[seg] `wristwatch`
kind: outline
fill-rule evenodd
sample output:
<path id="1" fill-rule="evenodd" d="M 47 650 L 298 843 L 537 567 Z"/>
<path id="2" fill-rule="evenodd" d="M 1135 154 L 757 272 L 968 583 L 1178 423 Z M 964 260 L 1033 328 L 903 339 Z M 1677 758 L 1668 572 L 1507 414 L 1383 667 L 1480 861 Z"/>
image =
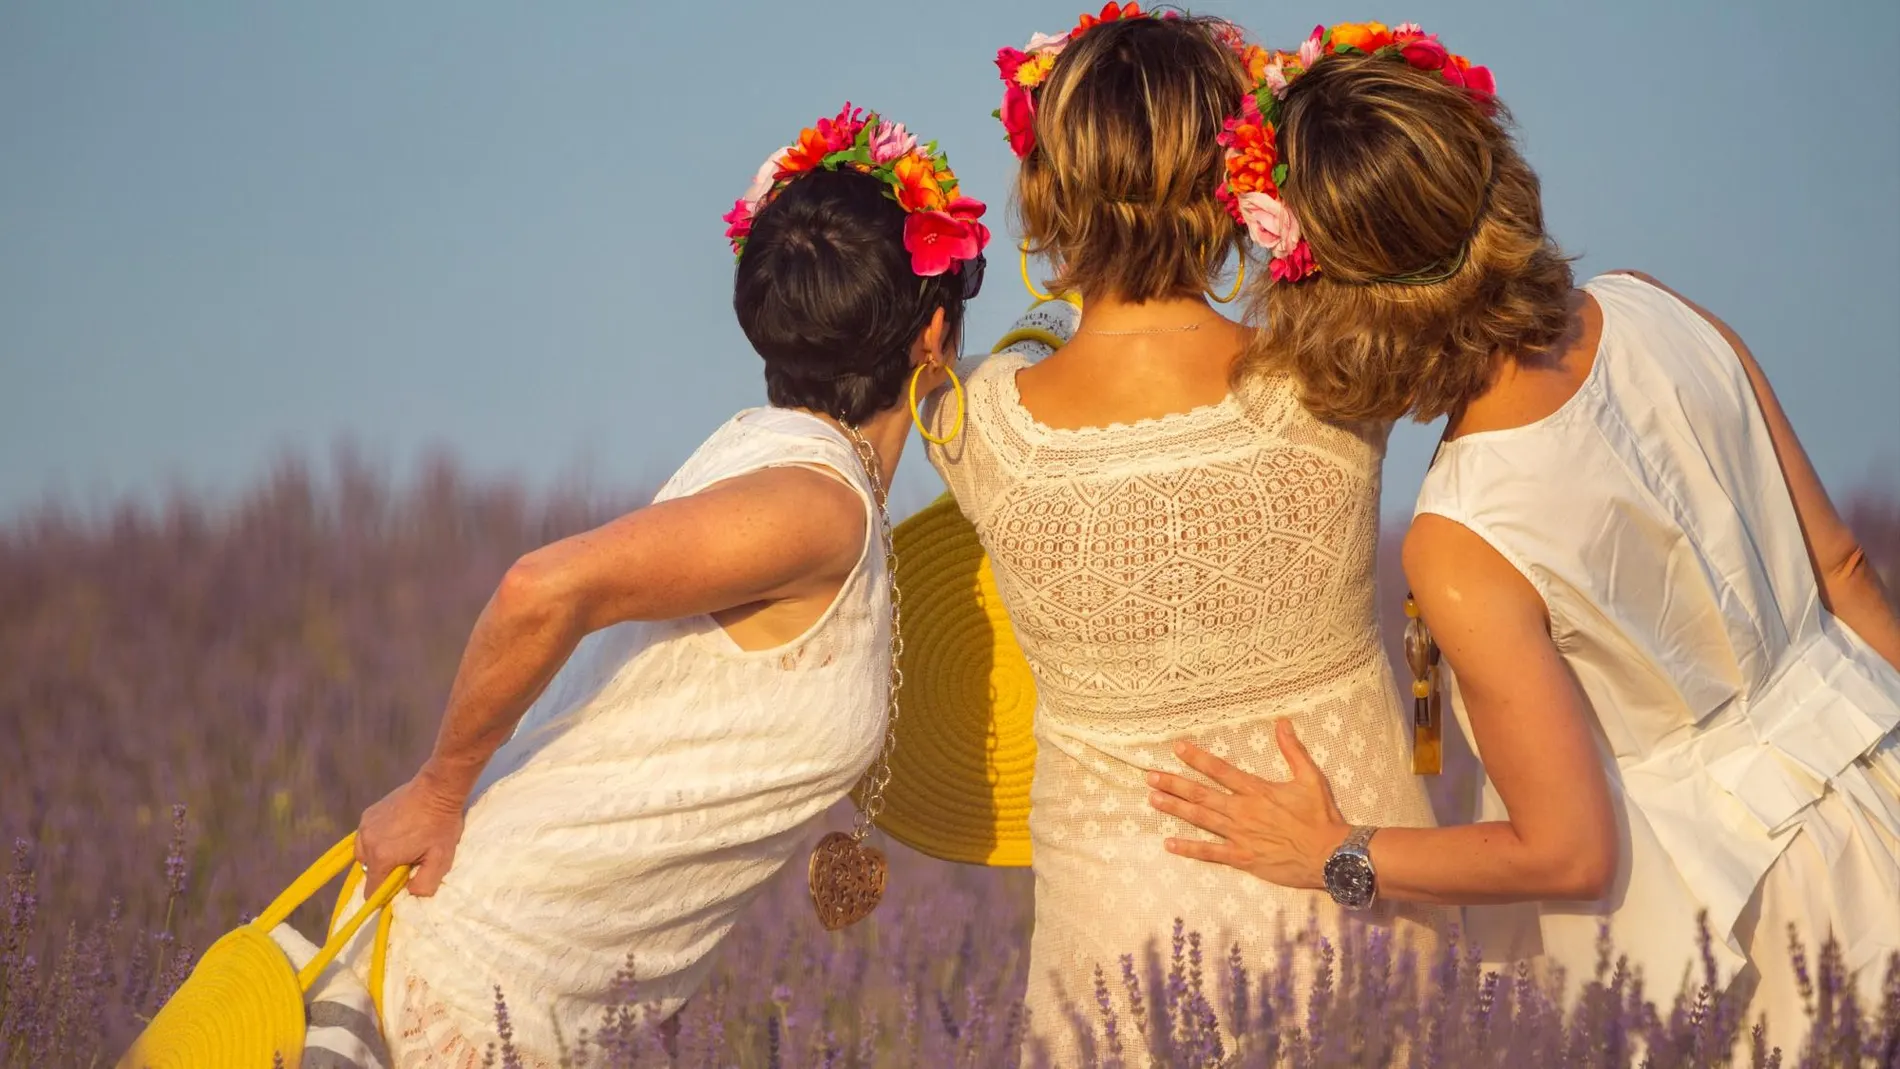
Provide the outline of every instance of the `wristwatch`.
<path id="1" fill-rule="evenodd" d="M 1336 903 L 1347 910 L 1358 911 L 1370 908 L 1377 897 L 1376 874 L 1367 848 L 1370 840 L 1378 829 L 1373 827 L 1353 827 L 1343 842 L 1332 854 L 1323 869 L 1325 888 Z"/>

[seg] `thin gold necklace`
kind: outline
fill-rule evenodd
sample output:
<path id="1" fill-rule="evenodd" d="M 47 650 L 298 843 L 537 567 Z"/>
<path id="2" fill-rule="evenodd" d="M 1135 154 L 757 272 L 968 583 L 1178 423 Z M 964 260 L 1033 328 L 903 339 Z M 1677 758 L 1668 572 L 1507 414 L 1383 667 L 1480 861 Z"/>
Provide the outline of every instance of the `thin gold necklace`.
<path id="1" fill-rule="evenodd" d="M 1088 328 L 1078 330 L 1076 334 L 1090 334 L 1100 336 L 1128 336 L 1179 333 L 1200 330 L 1205 321 L 1176 326 L 1111 330 Z"/>

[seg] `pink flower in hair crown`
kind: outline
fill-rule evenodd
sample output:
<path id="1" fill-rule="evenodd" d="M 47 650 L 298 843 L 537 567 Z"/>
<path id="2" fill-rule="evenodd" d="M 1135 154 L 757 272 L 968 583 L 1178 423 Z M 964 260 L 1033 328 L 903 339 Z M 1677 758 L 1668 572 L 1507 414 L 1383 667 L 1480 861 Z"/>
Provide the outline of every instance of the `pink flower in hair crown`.
<path id="1" fill-rule="evenodd" d="M 1275 283 L 1288 282 L 1297 282 L 1318 273 L 1319 269 L 1312 255 L 1310 244 L 1301 240 L 1287 256 L 1273 258 L 1269 264 L 1270 277 Z"/>
<path id="2" fill-rule="evenodd" d="M 883 122 L 877 126 L 871 137 L 870 150 L 873 163 L 880 164 L 889 163 L 914 151 L 917 143 L 915 136 L 909 133 L 902 123 Z"/>
<path id="3" fill-rule="evenodd" d="M 823 119 L 801 131 L 797 139 L 765 160 L 742 198 L 722 218 L 735 255 L 743 254 L 757 215 L 787 185 L 816 170 L 853 170 L 877 179 L 908 216 L 903 235 L 904 246 L 911 255 L 913 270 L 922 278 L 960 270 L 963 264 L 980 256 L 990 240 L 990 230 L 980 221 L 987 208 L 980 201 L 961 195 L 959 182 L 946 157 L 934 142 L 922 146 L 907 128 L 846 104 L 836 117 Z"/>
<path id="4" fill-rule="evenodd" d="M 1489 70 L 1453 53 L 1416 23 L 1403 23 L 1394 28 L 1370 21 L 1317 27 L 1295 52 L 1273 52 L 1258 69 L 1256 86 L 1244 100 L 1240 114 L 1229 119 L 1218 141 L 1226 152 L 1226 175 L 1216 195 L 1235 220 L 1270 257 L 1269 276 L 1275 282 L 1298 282 L 1321 271 L 1296 219 L 1280 193 L 1289 176 L 1287 164 L 1280 158 L 1276 132 L 1283 100 L 1290 86 L 1317 64 L 1344 55 L 1394 59 L 1466 90 L 1487 112 L 1495 107 L 1495 82 Z"/>
<path id="5" fill-rule="evenodd" d="M 1259 191 L 1241 194 L 1237 199 L 1239 214 L 1253 241 L 1277 258 L 1289 257 L 1302 242 L 1301 231 L 1297 220 L 1283 202 L 1275 197 Z"/>
<path id="6" fill-rule="evenodd" d="M 1317 26 L 1307 40 L 1302 43 L 1298 51 L 1299 65 L 1301 69 L 1309 69 L 1322 55 L 1322 43 L 1325 32 L 1325 27 Z"/>
<path id="7" fill-rule="evenodd" d="M 903 237 L 906 250 L 911 254 L 913 271 L 921 277 L 934 277 L 959 268 L 961 264 L 980 255 L 989 235 L 987 228 L 975 221 L 985 210 L 981 203 L 965 199 L 951 204 L 944 211 L 925 211 L 912 214 L 907 218 Z"/>

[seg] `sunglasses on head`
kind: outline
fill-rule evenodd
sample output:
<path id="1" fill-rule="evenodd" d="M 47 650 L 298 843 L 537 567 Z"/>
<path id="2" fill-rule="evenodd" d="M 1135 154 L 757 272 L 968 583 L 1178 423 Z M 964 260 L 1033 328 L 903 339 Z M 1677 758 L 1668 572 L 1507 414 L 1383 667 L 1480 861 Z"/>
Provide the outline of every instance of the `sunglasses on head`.
<path id="1" fill-rule="evenodd" d="M 963 299 L 967 301 L 975 298 L 980 294 L 986 266 L 986 258 L 980 254 L 973 259 L 962 262 L 959 266 L 959 272 L 964 278 Z"/>

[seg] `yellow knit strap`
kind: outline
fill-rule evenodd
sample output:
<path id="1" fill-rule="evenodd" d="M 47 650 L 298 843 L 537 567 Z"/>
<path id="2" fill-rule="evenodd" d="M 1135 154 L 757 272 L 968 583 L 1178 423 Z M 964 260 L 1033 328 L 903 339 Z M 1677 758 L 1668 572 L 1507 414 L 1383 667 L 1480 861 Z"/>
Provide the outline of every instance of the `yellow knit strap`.
<path id="1" fill-rule="evenodd" d="M 322 972 L 336 957 L 372 914 L 384 909 L 408 881 L 410 866 L 398 866 L 366 901 L 363 907 L 348 919 L 343 926 L 332 932 L 322 948 L 298 973 L 299 985 L 307 992 Z M 373 948 L 372 971 L 386 952 L 386 947 L 379 945 Z M 372 996 L 377 1002 L 380 1016 L 380 995 L 373 989 Z M 378 935 L 386 935 L 387 928 L 379 922 Z"/>
<path id="2" fill-rule="evenodd" d="M 992 350 L 993 354 L 1000 353 L 1012 346 L 1024 341 L 1041 343 L 1057 349 L 1061 348 L 1064 343 L 1060 337 L 1052 332 L 1041 328 L 1029 327 L 1020 327 L 1012 330 L 1004 335 L 995 345 Z"/>
<path id="3" fill-rule="evenodd" d="M 285 923 L 294 910 L 312 897 L 350 865 L 354 856 L 355 835 L 352 833 L 325 853 L 272 902 L 253 923 L 253 927 L 267 934 L 279 925 Z"/>
<path id="4" fill-rule="evenodd" d="M 394 911 L 383 907 L 379 912 L 377 927 L 374 935 L 368 973 L 368 986 L 379 1024 L 383 1021 L 383 998 L 388 946 Z M 361 866 L 351 865 L 332 913 L 332 918 L 326 931 L 335 932 L 345 924 L 345 910 L 364 879 L 365 874 Z"/>
<path id="5" fill-rule="evenodd" d="M 299 986 L 307 992 L 320 974 L 333 961 L 373 912 L 381 911 L 371 963 L 372 998 L 381 1014 L 381 973 L 386 954 L 390 915 L 385 908 L 406 883 L 411 869 L 399 865 L 356 913 L 343 921 L 344 906 L 362 878 L 361 869 L 353 864 L 356 838 L 353 832 L 327 851 L 299 877 L 252 923 L 252 927 L 265 934 L 287 921 L 291 913 L 339 875 L 348 872 L 341 896 L 333 913 L 329 935 L 316 956 L 298 974 Z"/>

